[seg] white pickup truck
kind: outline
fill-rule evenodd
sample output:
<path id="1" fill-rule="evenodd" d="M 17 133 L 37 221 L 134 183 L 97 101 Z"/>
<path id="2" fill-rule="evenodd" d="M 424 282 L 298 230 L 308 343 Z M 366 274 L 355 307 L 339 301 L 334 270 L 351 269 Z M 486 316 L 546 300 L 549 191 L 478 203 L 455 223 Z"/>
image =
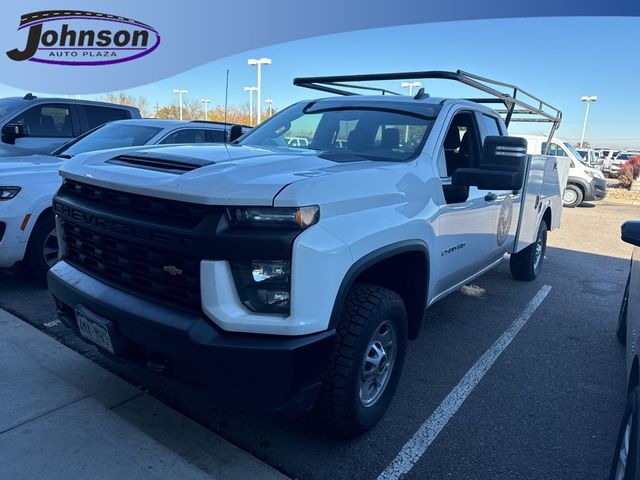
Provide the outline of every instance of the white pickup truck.
<path id="1" fill-rule="evenodd" d="M 432 72 L 295 79 L 297 85 L 343 95 L 295 103 L 227 146 L 179 146 L 77 155 L 62 167 L 63 184 L 53 200 L 62 259 L 49 271 L 48 282 L 62 320 L 104 353 L 124 358 L 210 389 L 213 404 L 271 411 L 315 411 L 340 433 L 353 436 L 375 424 L 387 409 L 399 380 L 409 339 L 417 338 L 426 308 L 500 263 L 508 253 L 513 277 L 530 281 L 540 273 L 548 231 L 559 227 L 567 165 L 559 158 L 527 155 L 525 140 L 508 136 L 505 121 L 484 102 L 505 105 L 509 122 L 519 115 L 533 115 L 557 128 L 562 114 L 541 100 L 526 103 L 519 88 L 461 72 Z M 415 96 L 390 95 L 358 96 L 359 82 L 434 78 L 460 82 L 488 94 L 481 99 L 431 98 L 422 90 Z M 292 147 L 285 138 L 310 137 L 309 145 Z"/>

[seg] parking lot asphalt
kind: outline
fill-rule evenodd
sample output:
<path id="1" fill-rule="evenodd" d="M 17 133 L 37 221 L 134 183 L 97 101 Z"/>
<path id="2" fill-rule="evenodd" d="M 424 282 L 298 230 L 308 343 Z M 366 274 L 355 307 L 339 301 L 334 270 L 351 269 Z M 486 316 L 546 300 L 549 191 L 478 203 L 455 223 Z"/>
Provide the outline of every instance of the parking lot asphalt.
<path id="1" fill-rule="evenodd" d="M 544 286 L 552 287 L 536 309 L 455 411 L 449 411 L 441 430 L 411 468 L 405 478 L 498 479 L 606 479 L 624 399 L 624 351 L 615 338 L 614 331 L 628 269 L 631 248 L 620 241 L 620 226 L 625 220 L 640 217 L 639 207 L 596 202 L 574 209 L 563 209 L 562 229 L 551 233 L 542 273 L 533 283 L 516 282 L 509 274 L 508 261 L 430 308 L 419 339 L 410 343 L 402 379 L 390 408 L 380 424 L 356 440 L 339 440 L 329 436 L 307 419 L 290 419 L 253 413 L 211 410 L 204 393 L 136 366 L 109 361 L 56 321 L 52 302 L 44 286 L 36 284 L 18 269 L 0 274 L 0 306 L 78 351 L 293 478 L 326 479 L 375 478 L 385 470 L 412 437 L 476 363 L 512 325 Z"/>

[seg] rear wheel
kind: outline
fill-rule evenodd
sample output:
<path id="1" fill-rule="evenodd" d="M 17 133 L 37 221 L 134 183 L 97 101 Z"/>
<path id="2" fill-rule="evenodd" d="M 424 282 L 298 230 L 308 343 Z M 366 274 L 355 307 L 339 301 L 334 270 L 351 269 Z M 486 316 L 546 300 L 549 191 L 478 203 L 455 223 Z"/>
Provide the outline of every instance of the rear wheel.
<path id="1" fill-rule="evenodd" d="M 511 255 L 510 262 L 510 269 L 513 277 L 518 280 L 529 281 L 534 280 L 540 272 L 546 250 L 547 236 L 547 225 L 545 220 L 541 220 L 537 236 L 535 242 L 519 252 Z"/>
<path id="2" fill-rule="evenodd" d="M 404 362 L 408 335 L 406 311 L 403 301 L 395 292 L 373 285 L 355 284 L 348 295 L 336 331 L 336 338 L 328 372 L 324 380 L 316 406 L 316 412 L 323 425 L 345 436 L 356 436 L 376 424 L 386 411 L 395 392 Z"/>
<path id="3" fill-rule="evenodd" d="M 620 343 L 625 344 L 626 340 L 627 315 L 630 281 L 630 275 L 627 281 L 623 298 L 619 313 L 618 324 L 617 323 L 616 335 Z"/>
<path id="4" fill-rule="evenodd" d="M 56 235 L 55 220 L 53 213 L 49 211 L 42 214 L 38 219 L 31 233 L 27 249 L 26 260 L 27 265 L 32 274 L 38 279 L 44 281 L 47 271 L 57 262 L 59 249 Z"/>
<path id="5" fill-rule="evenodd" d="M 639 389 L 635 388 L 628 396 L 627 403 L 620 427 L 610 473 L 609 480 L 636 480 L 640 471 L 640 447 L 639 411 L 640 410 L 639 397 Z"/>
<path id="6" fill-rule="evenodd" d="M 583 194 L 579 187 L 572 185 L 567 185 L 563 194 L 563 206 L 573 208 L 581 204 L 583 200 Z"/>

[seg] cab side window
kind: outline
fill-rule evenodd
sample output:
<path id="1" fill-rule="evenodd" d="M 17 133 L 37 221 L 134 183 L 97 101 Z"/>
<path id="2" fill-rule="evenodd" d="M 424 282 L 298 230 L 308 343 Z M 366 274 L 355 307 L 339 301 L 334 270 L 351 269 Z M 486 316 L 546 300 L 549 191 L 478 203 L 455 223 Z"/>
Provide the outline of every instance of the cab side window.
<path id="1" fill-rule="evenodd" d="M 442 148 L 445 160 L 445 177 L 451 177 L 457 168 L 470 168 L 477 165 L 480 153 L 479 138 L 478 130 L 472 114 L 469 112 L 462 112 L 455 115 L 445 137 Z"/>
<path id="2" fill-rule="evenodd" d="M 449 179 L 458 168 L 471 168 L 479 164 L 480 152 L 480 135 L 472 112 L 460 112 L 455 115 L 448 129 L 438 155 L 438 167 L 441 177 L 444 177 L 443 184 L 444 197 L 447 204 L 467 202 L 469 194 L 469 187 L 451 185 Z"/>
<path id="3" fill-rule="evenodd" d="M 548 149 L 547 155 L 563 157 L 567 156 L 563 149 L 558 145 L 552 142 L 549 146 L 549 151 Z M 542 152 L 544 152 L 547 145 L 547 142 L 543 142 L 542 145 Z"/>
<path id="4" fill-rule="evenodd" d="M 45 104 L 35 106 L 21 113 L 12 119 L 9 123 L 18 123 L 24 125 L 28 128 L 29 135 L 35 137 L 74 137 L 70 106 L 61 104 Z"/>
<path id="5" fill-rule="evenodd" d="M 502 133 L 497 119 L 496 118 L 486 114 L 482 114 L 479 116 L 483 126 L 483 143 L 484 141 L 484 137 L 489 136 L 500 136 Z"/>

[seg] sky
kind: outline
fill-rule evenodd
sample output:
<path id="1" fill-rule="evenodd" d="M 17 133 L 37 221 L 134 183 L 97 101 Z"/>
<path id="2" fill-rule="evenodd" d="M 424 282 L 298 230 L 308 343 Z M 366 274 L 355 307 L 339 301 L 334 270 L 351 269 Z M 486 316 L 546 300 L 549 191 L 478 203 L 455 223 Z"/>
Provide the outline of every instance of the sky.
<path id="1" fill-rule="evenodd" d="M 229 105 L 247 104 L 249 95 L 242 88 L 256 85 L 256 68 L 247 65 L 247 58 L 270 57 L 273 63 L 263 67 L 262 99 L 272 98 L 274 107 L 281 109 L 296 101 L 321 96 L 318 92 L 292 86 L 292 78 L 306 76 L 421 70 L 462 70 L 520 86 L 563 111 L 563 121 L 558 135 L 573 142 L 580 141 L 585 112 L 581 96 L 596 95 L 599 100 L 591 105 L 585 140 L 595 147 L 640 148 L 640 34 L 640 18 L 600 17 L 571 17 L 486 20 L 436 23 L 365 30 L 301 40 L 267 47 L 222 59 L 151 84 L 126 90 L 128 94 L 146 97 L 152 106 L 178 103 L 174 88 L 186 89 L 190 100 L 211 99 L 210 106 L 224 104 L 226 71 L 229 70 Z M 422 82 L 427 92 L 433 97 L 476 96 L 473 92 L 439 81 Z M 548 133 L 544 124 L 514 124 L 509 131 Z M 0 96 L 22 95 L 26 92 L 0 84 Z M 398 81 L 384 85 L 393 90 L 402 91 Z M 81 98 L 100 98 L 102 92 Z"/>

